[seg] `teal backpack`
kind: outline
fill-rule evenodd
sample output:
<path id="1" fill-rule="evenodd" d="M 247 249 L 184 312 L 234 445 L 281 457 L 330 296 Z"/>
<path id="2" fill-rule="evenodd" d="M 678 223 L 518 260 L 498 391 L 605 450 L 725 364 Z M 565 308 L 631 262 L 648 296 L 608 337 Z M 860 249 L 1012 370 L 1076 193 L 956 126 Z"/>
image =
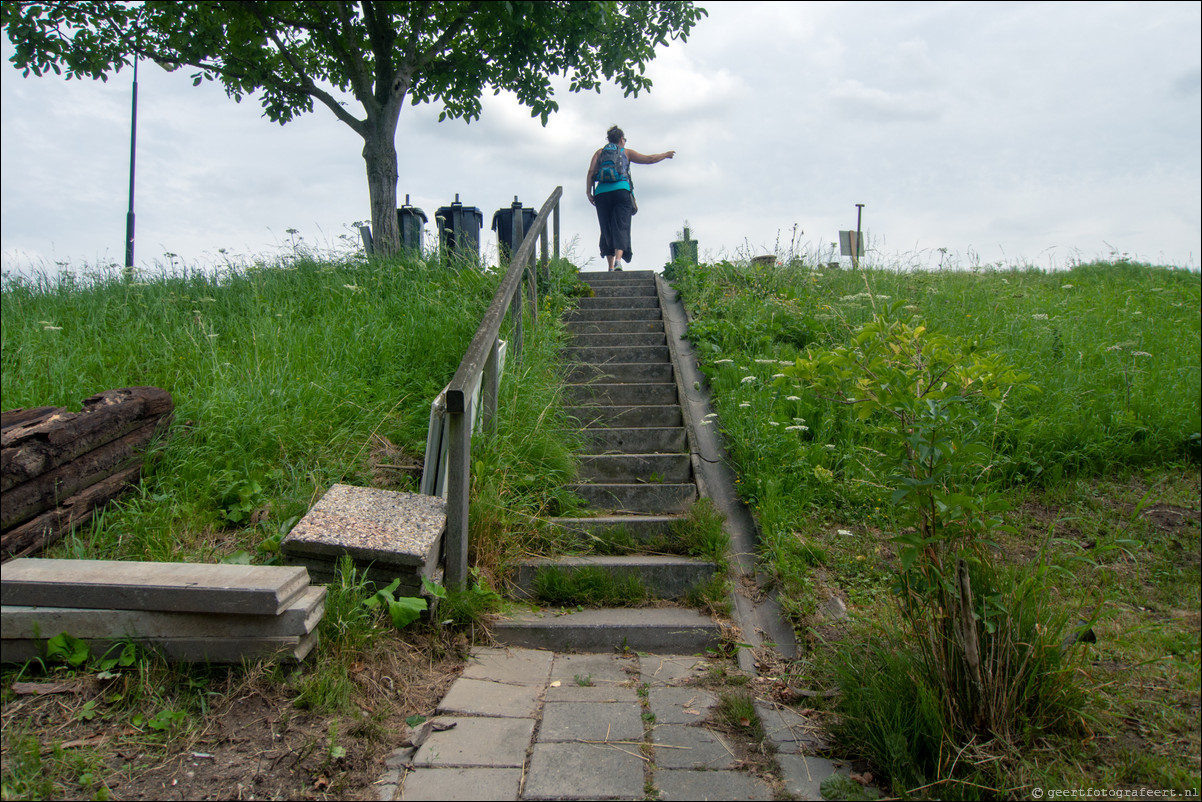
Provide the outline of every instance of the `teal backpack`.
<path id="1" fill-rule="evenodd" d="M 602 149 L 594 179 L 600 183 L 615 183 L 629 179 L 629 161 L 624 150 L 616 144 L 610 143 Z"/>

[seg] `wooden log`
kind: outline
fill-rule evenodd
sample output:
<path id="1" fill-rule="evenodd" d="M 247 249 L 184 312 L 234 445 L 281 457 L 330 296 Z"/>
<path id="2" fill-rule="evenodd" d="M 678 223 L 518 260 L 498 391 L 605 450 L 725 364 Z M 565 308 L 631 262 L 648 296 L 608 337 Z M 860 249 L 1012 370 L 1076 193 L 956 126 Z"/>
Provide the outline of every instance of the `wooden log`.
<path id="1" fill-rule="evenodd" d="M 60 408 L 51 414 L 7 427 L 0 434 L 0 492 L 28 481 L 145 425 L 147 421 L 164 419 L 174 410 L 170 392 L 154 387 L 132 387 L 106 391 L 85 399 L 81 413 L 70 413 Z"/>
<path id="2" fill-rule="evenodd" d="M 33 554 L 54 543 L 65 534 L 90 520 L 95 510 L 121 493 L 128 484 L 137 481 L 141 468 L 140 463 L 90 486 L 68 499 L 59 506 L 11 530 L 0 535 L 0 560 L 4 561 Z"/>
<path id="3" fill-rule="evenodd" d="M 0 513 L 0 531 L 5 531 L 53 507 L 87 487 L 129 467 L 135 462 L 141 463 L 141 451 L 157 431 L 157 423 L 151 422 L 120 438 L 85 454 L 35 479 L 3 491 L 3 509 Z"/>

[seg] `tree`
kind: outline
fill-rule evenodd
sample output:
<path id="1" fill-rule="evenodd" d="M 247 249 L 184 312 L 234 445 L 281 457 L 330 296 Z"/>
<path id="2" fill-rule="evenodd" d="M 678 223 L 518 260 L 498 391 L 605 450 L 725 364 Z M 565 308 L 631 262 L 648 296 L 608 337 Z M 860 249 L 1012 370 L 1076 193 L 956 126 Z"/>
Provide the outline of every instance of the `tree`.
<path id="1" fill-rule="evenodd" d="M 4 29 L 15 48 L 13 66 L 39 76 L 49 72 L 103 80 L 138 58 L 152 59 L 167 70 L 194 67 L 193 83 L 217 79 L 236 102 L 258 91 L 265 116 L 281 125 L 321 104 L 362 137 L 374 236 L 378 249 L 387 255 L 399 247 L 396 197 L 398 174 L 395 138 L 400 111 L 405 104 L 442 103 L 440 118 L 479 118 L 483 90 L 510 91 L 544 123 L 557 107 L 550 78 L 561 75 L 569 79 L 570 91 L 599 90 L 604 79 L 615 82 L 629 97 L 652 87 L 644 68 L 670 39 L 683 41 L 705 11 L 688 2 L 536 2 L 513 0 L 502 2 L 338 2 L 168 2 L 157 0 L 137 4 L 92 0 L 85 2 L 4 2 L 2 13 Z M 355 117 L 344 101 L 349 95 L 363 107 L 363 118 Z"/>

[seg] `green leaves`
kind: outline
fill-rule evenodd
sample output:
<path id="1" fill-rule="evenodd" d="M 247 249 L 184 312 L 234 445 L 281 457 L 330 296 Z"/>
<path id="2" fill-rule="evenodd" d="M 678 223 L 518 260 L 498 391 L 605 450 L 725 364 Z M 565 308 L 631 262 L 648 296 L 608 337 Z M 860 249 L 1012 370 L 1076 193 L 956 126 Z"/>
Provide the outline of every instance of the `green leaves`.
<path id="1" fill-rule="evenodd" d="M 363 601 L 364 605 L 370 609 L 376 609 L 382 605 L 386 608 L 393 623 L 398 629 L 402 629 L 417 620 L 423 612 L 427 611 L 427 602 L 424 598 L 416 597 L 395 597 L 394 593 L 400 585 L 400 578 L 394 580 L 385 588 L 377 590 L 374 595 Z"/>
<path id="2" fill-rule="evenodd" d="M 86 642 L 64 632 L 48 639 L 47 644 L 47 662 L 63 662 L 73 667 L 78 667 L 86 663 L 90 656 L 90 648 Z"/>

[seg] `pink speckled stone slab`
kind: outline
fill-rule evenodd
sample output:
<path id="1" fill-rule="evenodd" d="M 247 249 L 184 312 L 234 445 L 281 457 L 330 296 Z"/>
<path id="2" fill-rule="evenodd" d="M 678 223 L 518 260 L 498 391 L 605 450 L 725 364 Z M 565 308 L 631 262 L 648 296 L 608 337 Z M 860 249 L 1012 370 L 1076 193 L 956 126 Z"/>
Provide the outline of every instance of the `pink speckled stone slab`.
<path id="1" fill-rule="evenodd" d="M 336 557 L 348 553 L 356 562 L 371 561 L 396 565 L 425 566 L 437 560 L 440 539 L 446 527 L 446 501 L 433 496 L 335 484 L 284 539 L 282 546 L 285 552 Z"/>

